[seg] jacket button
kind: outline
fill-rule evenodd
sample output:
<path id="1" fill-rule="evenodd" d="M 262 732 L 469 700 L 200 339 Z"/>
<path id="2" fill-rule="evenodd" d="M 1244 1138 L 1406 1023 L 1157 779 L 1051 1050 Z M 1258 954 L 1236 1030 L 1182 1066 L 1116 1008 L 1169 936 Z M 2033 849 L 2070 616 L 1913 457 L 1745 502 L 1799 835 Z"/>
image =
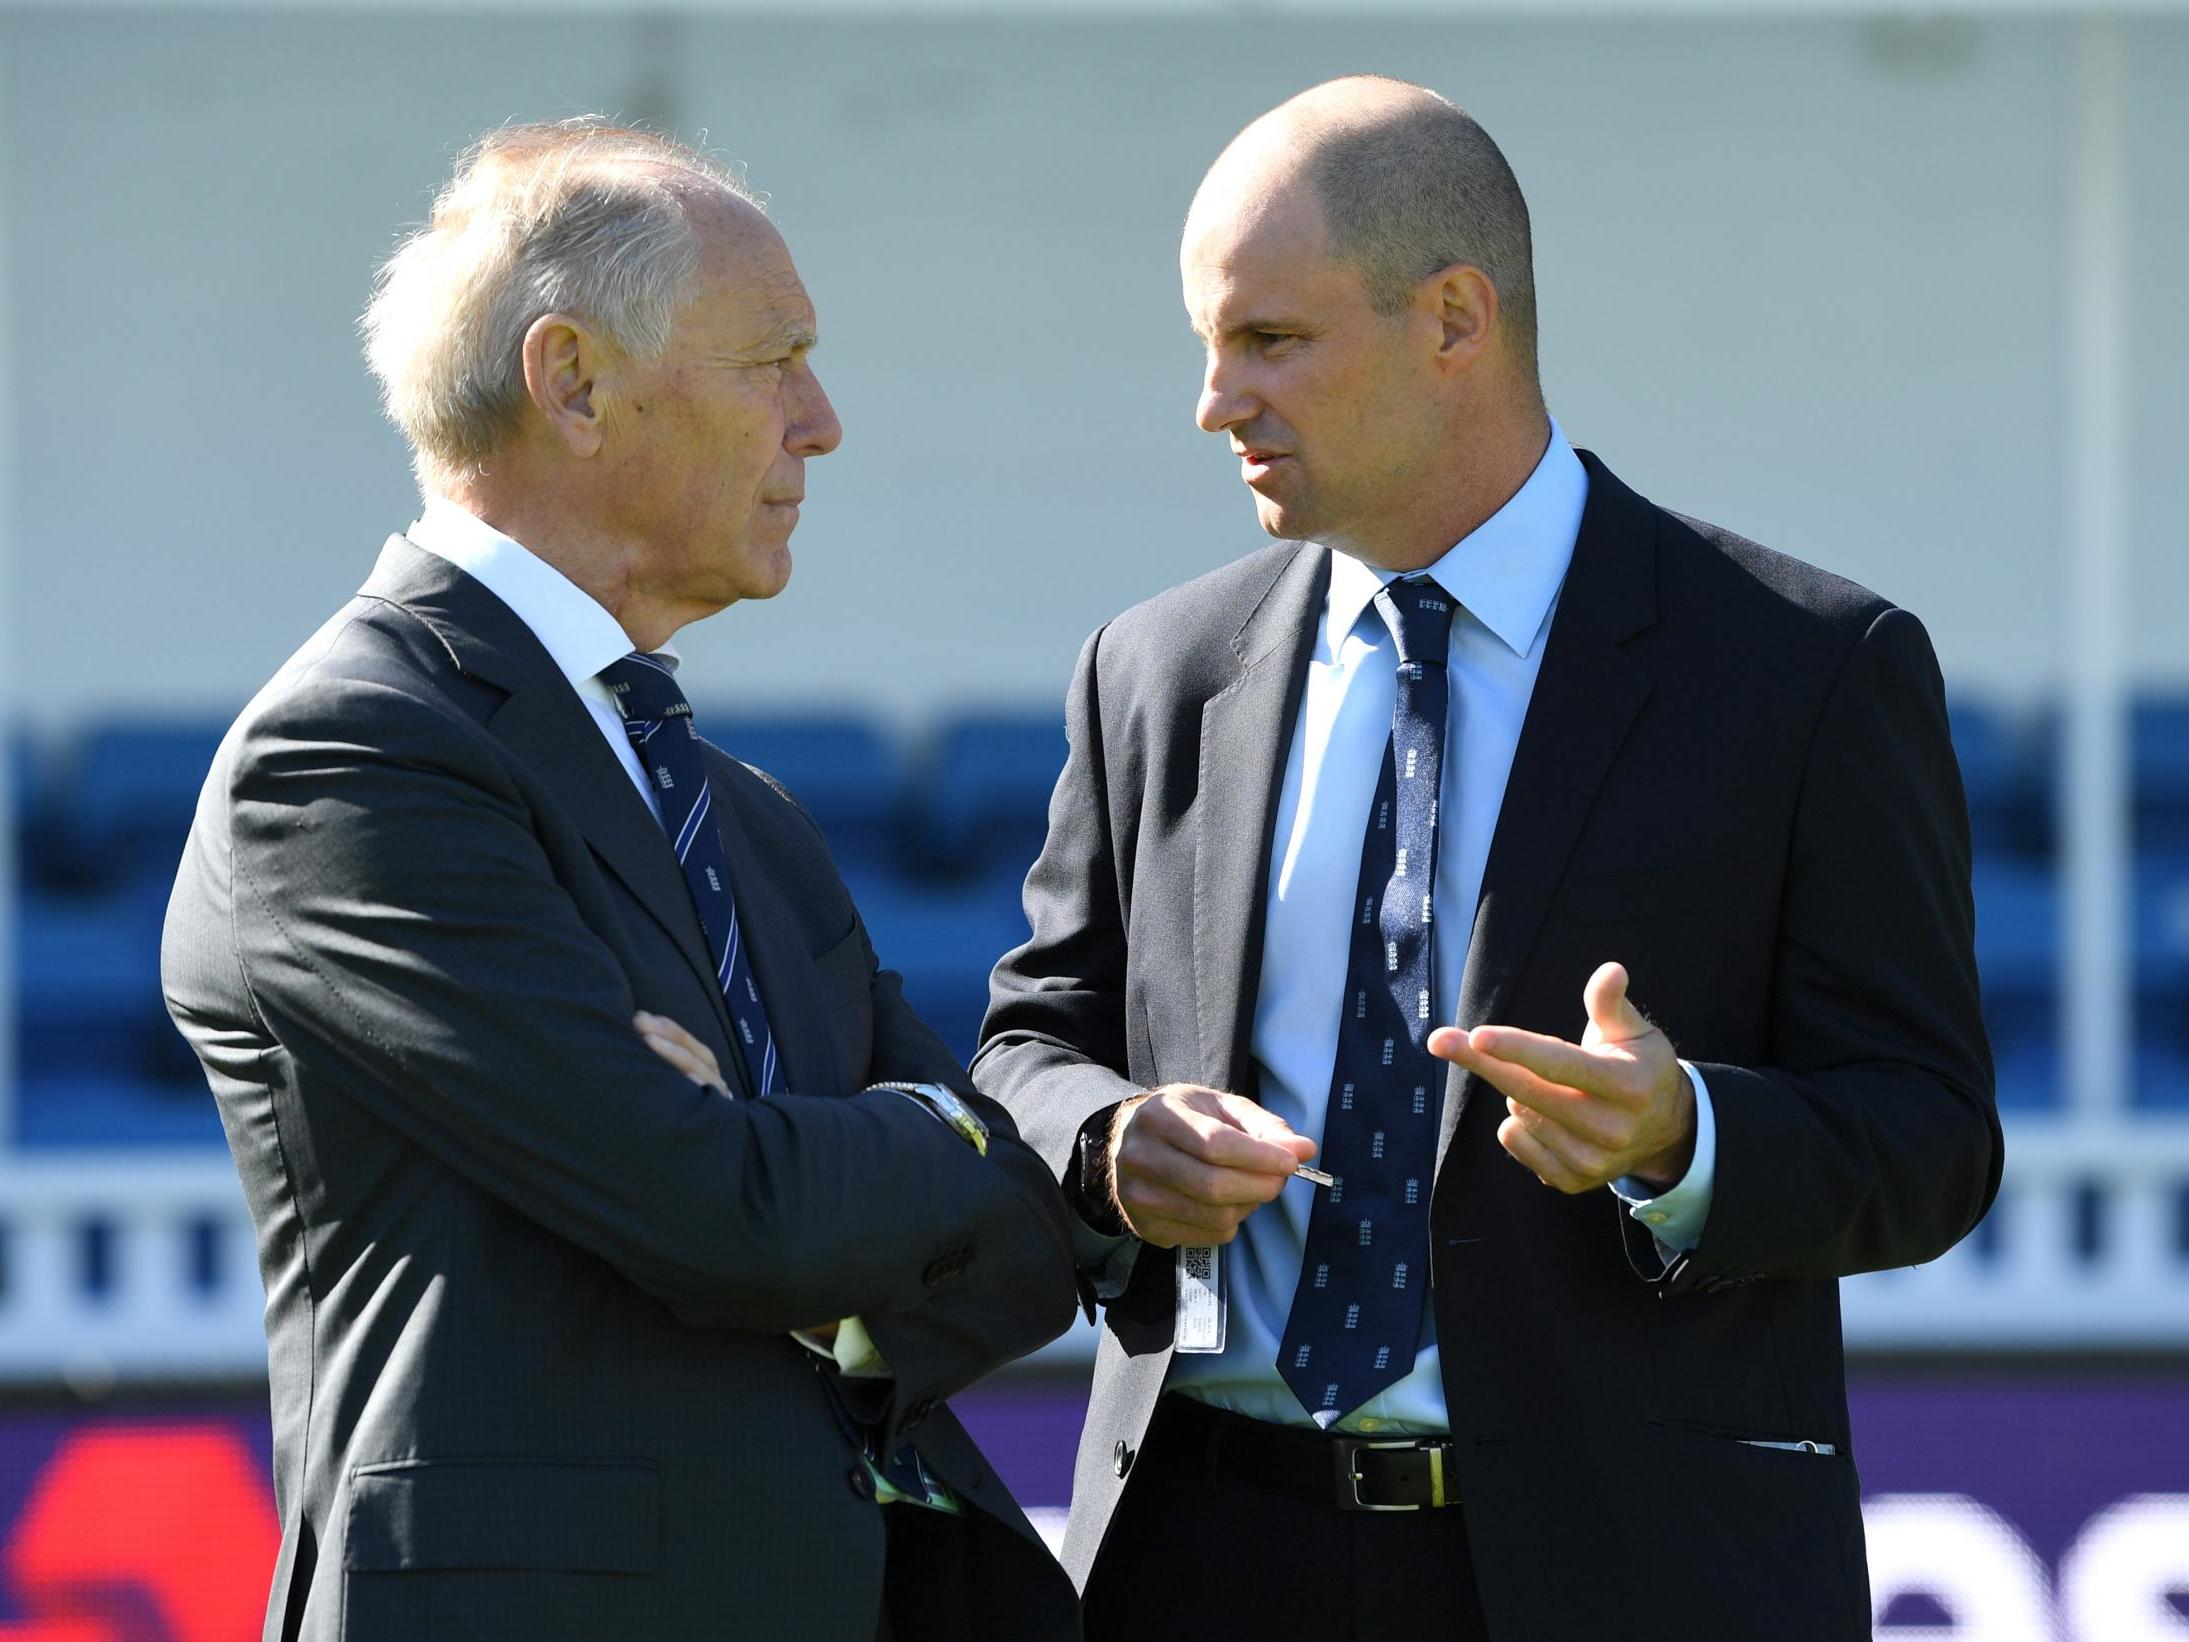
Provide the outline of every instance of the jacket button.
<path id="1" fill-rule="evenodd" d="M 1113 1469 L 1116 1476 L 1121 1479 L 1127 1477 L 1136 1457 L 1136 1453 L 1122 1438 L 1115 1443 L 1113 1450 Z"/>
<path id="2" fill-rule="evenodd" d="M 847 1474 L 847 1482 L 852 1492 L 858 1497 L 865 1500 L 872 1500 L 876 1494 L 876 1485 L 872 1475 L 865 1465 L 861 1463 L 853 1466 Z"/>

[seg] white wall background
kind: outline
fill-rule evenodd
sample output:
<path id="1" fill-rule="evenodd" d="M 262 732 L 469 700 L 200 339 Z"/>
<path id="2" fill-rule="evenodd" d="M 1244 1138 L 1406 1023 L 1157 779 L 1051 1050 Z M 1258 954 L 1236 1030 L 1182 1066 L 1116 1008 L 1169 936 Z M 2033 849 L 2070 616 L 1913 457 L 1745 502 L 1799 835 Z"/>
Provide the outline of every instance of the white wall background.
<path id="1" fill-rule="evenodd" d="M 50 727 L 98 710 L 230 711 L 365 574 L 381 537 L 413 516 L 403 449 L 378 416 L 352 332 L 375 262 L 424 208 L 466 138 L 497 122 L 599 109 L 656 119 L 747 163 L 787 235 L 821 313 L 821 370 L 848 427 L 843 451 L 814 469 L 791 590 L 687 635 L 705 699 L 850 703 L 912 722 L 974 699 L 1055 700 L 1083 633 L 1120 607 L 1261 541 L 1222 445 L 1190 425 L 1200 363 L 1175 291 L 1175 231 L 1202 168 L 1245 119 L 1319 77 L 1368 68 L 1428 82 L 1472 108 L 1507 147 L 1535 211 L 1547 389 L 1567 431 L 1652 496 L 1863 580 L 1927 618 L 1957 687 L 2028 700 L 2060 673 L 2062 452 L 2063 210 L 2073 92 L 2073 27 L 2048 20 L 1323 18 L 911 19 L 52 11 L 0 14 L 0 388 L 8 399 L 2 645 L 16 710 Z M 2134 382 L 2132 671 L 2140 685 L 2189 683 L 2189 390 L 2180 269 L 2189 256 L 2189 18 L 2127 22 Z"/>

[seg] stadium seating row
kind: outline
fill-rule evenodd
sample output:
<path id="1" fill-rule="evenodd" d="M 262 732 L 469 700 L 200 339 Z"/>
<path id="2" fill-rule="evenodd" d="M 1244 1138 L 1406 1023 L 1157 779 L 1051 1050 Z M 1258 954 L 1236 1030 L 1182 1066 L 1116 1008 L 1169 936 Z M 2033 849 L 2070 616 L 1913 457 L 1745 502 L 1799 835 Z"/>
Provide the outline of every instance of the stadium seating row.
<path id="1" fill-rule="evenodd" d="M 219 1138 L 197 1069 L 160 1009 L 156 951 L 166 889 L 221 727 L 119 721 L 90 727 L 66 750 L 17 734 L 11 741 L 20 878 L 16 921 L 18 1140 L 35 1145 L 140 1144 Z M 946 723 L 911 757 L 877 725 L 853 716 L 701 717 L 729 749 L 785 781 L 825 829 L 885 962 L 904 973 L 907 995 L 956 1049 L 971 1050 L 994 958 L 1026 937 L 1017 891 L 1045 831 L 1047 799 L 1065 752 L 1061 724 L 1051 712 L 971 714 Z M 2044 770 L 2050 719 L 1956 707 L 1953 722 L 1978 842 L 1979 953 L 2005 1104 L 2037 1108 L 2057 1103 L 2061 906 Z M 2189 699 L 2139 703 L 2133 725 L 2138 852 L 2133 889 L 2138 1105 L 2189 1108 Z"/>

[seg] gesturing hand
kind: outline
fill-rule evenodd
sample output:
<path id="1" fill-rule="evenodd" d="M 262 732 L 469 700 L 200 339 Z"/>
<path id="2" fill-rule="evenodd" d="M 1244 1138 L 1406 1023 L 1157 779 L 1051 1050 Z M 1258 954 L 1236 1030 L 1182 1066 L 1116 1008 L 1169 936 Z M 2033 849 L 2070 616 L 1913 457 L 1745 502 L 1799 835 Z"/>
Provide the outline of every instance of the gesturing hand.
<path id="1" fill-rule="evenodd" d="M 693 1082 L 712 1088 L 725 1095 L 729 1093 L 717 1060 L 708 1047 L 674 1021 L 662 1016 L 641 1012 L 633 1016 L 633 1025 L 649 1048 Z"/>
<path id="2" fill-rule="evenodd" d="M 1608 962 L 1594 972 L 1583 991 L 1588 1023 L 1579 1044 L 1508 1027 L 1439 1028 L 1427 1039 L 1428 1050 L 1485 1080 L 1506 1096 L 1509 1115 L 1497 1131 L 1501 1145 L 1546 1184 L 1570 1194 L 1586 1192 L 1632 1174 L 1660 1191 L 1680 1181 L 1692 1159 L 1695 1131 L 1694 1093 L 1668 1039 L 1628 999 L 1629 976 L 1622 965 Z"/>
<path id="3" fill-rule="evenodd" d="M 1315 1155 L 1317 1144 L 1250 1100 L 1197 1085 L 1172 1084 L 1125 1102 L 1111 1131 L 1112 1174 L 1119 1205 L 1130 1230 L 1147 1243 L 1160 1247 L 1229 1243 L 1248 1214 L 1280 1193 L 1296 1165 Z"/>

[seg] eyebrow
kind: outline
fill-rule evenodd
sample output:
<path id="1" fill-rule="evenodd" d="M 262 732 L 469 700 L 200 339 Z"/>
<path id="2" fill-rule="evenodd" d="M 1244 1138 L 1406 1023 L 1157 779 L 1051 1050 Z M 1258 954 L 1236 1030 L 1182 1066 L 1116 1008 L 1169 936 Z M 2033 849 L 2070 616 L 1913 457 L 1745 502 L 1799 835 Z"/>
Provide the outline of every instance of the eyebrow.
<path id="1" fill-rule="evenodd" d="M 1303 332 L 1310 328 L 1304 320 L 1276 315 L 1249 316 L 1225 327 L 1220 335 L 1228 338 L 1264 332 Z M 1198 326 L 1189 326 L 1196 340 L 1203 340 L 1203 335 Z"/>

